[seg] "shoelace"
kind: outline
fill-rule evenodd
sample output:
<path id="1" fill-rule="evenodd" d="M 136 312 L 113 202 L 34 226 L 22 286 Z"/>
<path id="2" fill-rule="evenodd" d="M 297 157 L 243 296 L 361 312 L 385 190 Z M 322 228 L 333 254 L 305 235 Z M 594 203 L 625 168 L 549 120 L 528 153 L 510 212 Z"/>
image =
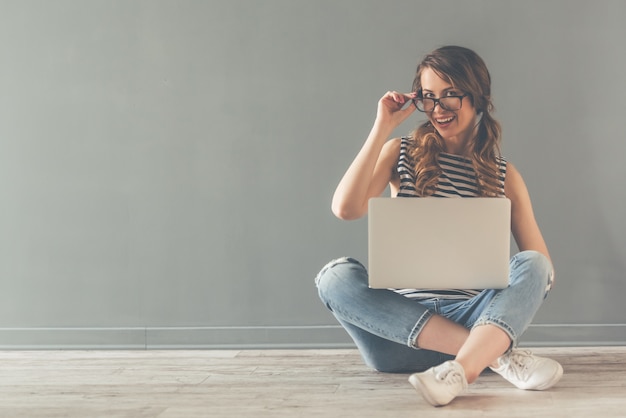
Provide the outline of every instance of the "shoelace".
<path id="1" fill-rule="evenodd" d="M 510 370 L 512 370 L 516 377 L 521 380 L 526 380 L 527 377 L 526 374 L 530 365 L 532 362 L 532 355 L 530 351 L 525 350 L 522 350 L 511 353 L 507 359 L 507 365 Z"/>
<path id="2" fill-rule="evenodd" d="M 453 384 L 457 384 L 462 381 L 462 377 L 460 373 L 456 370 L 449 368 L 442 370 L 437 372 L 436 377 L 439 380 L 444 382 L 449 385 Z"/>

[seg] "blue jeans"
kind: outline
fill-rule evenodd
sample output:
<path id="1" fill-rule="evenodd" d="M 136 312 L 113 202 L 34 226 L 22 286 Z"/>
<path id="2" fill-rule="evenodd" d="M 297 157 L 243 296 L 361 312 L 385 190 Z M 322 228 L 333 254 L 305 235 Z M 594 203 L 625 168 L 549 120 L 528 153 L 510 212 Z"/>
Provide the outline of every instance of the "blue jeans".
<path id="1" fill-rule="evenodd" d="M 490 324 L 498 327 L 508 334 L 514 348 L 519 338 L 528 327 L 552 285 L 552 265 L 546 256 L 534 251 L 522 251 L 511 258 L 509 285 L 506 289 L 488 289 L 469 299 L 462 300 L 444 299 L 412 300 L 391 290 L 369 288 L 366 268 L 356 260 L 345 257 L 332 261 L 322 268 L 315 280 L 320 298 L 352 338 L 367 365 L 377 370 L 387 372 L 407 372 L 422 371 L 453 358 L 449 355 L 416 347 L 417 337 L 432 315 L 438 314 L 471 329 L 476 326 Z"/>

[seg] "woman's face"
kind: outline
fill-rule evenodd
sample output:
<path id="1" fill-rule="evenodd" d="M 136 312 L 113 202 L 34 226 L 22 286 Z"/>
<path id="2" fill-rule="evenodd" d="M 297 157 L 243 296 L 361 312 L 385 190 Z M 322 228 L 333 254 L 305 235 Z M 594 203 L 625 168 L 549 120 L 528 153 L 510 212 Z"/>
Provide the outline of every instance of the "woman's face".
<path id="1" fill-rule="evenodd" d="M 476 121 L 476 112 L 469 95 L 461 99 L 461 108 L 456 110 L 447 110 L 442 108 L 440 103 L 437 103 L 431 112 L 426 112 L 430 122 L 436 129 L 442 138 L 447 141 L 463 142 L 469 139 L 473 132 Z M 445 80 L 441 78 L 430 68 L 426 68 L 422 71 L 421 78 L 422 94 L 423 98 L 440 99 L 449 96 L 461 96 L 466 93 L 455 88 Z M 458 103 L 458 99 L 452 99 L 452 103 Z"/>

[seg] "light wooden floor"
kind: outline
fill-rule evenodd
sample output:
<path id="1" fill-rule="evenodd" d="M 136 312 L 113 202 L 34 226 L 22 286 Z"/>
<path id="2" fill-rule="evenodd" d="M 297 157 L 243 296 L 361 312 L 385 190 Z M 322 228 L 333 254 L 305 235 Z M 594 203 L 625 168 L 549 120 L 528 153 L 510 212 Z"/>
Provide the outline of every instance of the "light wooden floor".
<path id="1" fill-rule="evenodd" d="M 626 347 L 604 347 L 599 348 L 570 348 L 534 349 L 535 353 L 549 356 L 563 363 L 565 374 L 560 383 L 548 392 L 531 392 L 518 390 L 493 373 L 482 375 L 468 392 L 446 407 L 434 408 L 424 402 L 407 382 L 407 375 L 382 374 L 368 370 L 362 363 L 356 350 L 160 351 L 0 351 L 0 417 L 114 417 L 243 417 L 465 417 L 626 417 Z"/>

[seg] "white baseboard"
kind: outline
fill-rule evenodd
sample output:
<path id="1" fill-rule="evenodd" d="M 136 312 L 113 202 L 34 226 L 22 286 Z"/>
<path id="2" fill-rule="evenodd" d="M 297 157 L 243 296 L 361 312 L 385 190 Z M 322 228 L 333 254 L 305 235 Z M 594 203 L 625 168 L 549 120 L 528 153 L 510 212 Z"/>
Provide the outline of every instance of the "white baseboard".
<path id="1" fill-rule="evenodd" d="M 214 327 L 116 327 L 104 328 L 0 328 L 0 350 L 75 349 L 268 349 L 291 348 L 353 348 L 354 344 L 344 330 L 338 325 L 321 325 L 319 326 L 250 326 Z M 519 342 L 521 346 L 587 346 L 626 345 L 626 324 L 532 324 Z"/>

